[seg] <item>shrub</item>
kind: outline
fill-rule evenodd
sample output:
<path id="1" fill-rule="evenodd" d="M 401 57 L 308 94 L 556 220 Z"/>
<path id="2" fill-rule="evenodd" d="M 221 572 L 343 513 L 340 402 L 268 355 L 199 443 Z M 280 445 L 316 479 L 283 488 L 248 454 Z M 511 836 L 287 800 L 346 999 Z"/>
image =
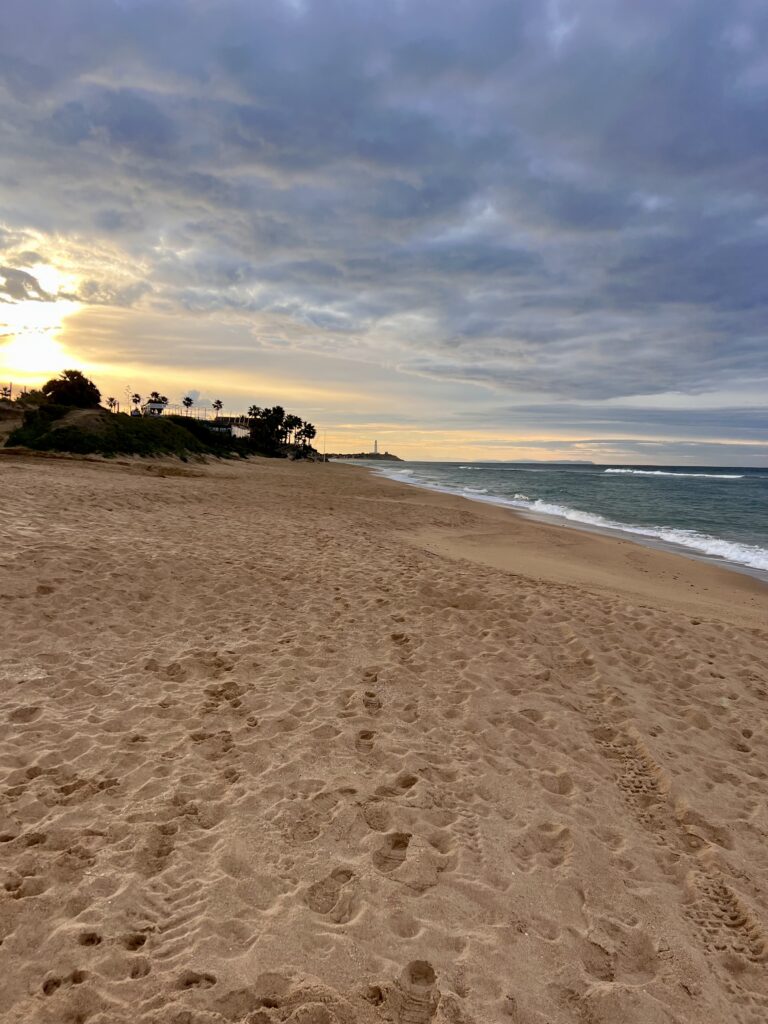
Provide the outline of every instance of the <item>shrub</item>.
<path id="1" fill-rule="evenodd" d="M 90 408 L 99 406 L 101 397 L 100 392 L 94 383 L 78 370 L 63 370 L 60 377 L 49 380 L 42 388 L 42 393 L 50 402 L 71 407 Z"/>
<path id="2" fill-rule="evenodd" d="M 149 456 L 166 454 L 205 453 L 211 451 L 187 431 L 167 420 L 133 417 L 123 414 L 98 413 L 76 422 L 57 423 L 70 409 L 59 406 L 44 406 L 38 411 L 26 414 L 23 425 L 10 436 L 8 445 L 21 445 L 38 450 L 69 452 L 79 454 L 99 454 L 107 456 L 130 454 Z"/>

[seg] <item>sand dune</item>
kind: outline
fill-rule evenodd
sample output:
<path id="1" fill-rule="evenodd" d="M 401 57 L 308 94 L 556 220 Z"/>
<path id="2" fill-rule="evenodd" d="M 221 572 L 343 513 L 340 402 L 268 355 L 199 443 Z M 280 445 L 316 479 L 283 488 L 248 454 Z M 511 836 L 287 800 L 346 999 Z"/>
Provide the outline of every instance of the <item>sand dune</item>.
<path id="1" fill-rule="evenodd" d="M 22 1024 L 220 1024 L 226 1022 L 513 1024 L 761 1024 L 768 1018 L 767 591 L 749 579 L 630 545 L 529 524 L 493 509 L 397 486 L 350 467 L 253 463 L 170 470 L 143 465 L 1 459 L 0 847 L 0 1020 Z"/>

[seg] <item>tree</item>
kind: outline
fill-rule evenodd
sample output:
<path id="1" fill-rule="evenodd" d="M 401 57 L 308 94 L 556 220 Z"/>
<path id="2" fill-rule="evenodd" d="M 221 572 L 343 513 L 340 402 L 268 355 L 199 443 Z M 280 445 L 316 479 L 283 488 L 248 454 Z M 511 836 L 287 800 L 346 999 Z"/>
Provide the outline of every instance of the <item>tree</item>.
<path id="1" fill-rule="evenodd" d="M 261 408 L 254 405 L 247 410 L 250 423 L 250 440 L 252 449 L 267 454 L 275 455 L 286 454 L 281 448 L 287 442 L 295 446 L 301 445 L 305 450 L 316 434 L 316 429 L 312 424 L 306 423 L 299 417 L 293 414 L 286 414 L 282 406 Z"/>
<path id="2" fill-rule="evenodd" d="M 106 401 L 107 405 L 110 410 L 114 412 L 115 408 L 118 405 L 116 397 L 108 397 Z"/>
<path id="3" fill-rule="evenodd" d="M 303 447 L 307 447 L 308 443 L 311 448 L 311 442 L 316 436 L 316 428 L 310 422 L 304 422 L 299 432 L 301 441 Z"/>
<path id="4" fill-rule="evenodd" d="M 168 404 L 169 399 L 165 396 L 156 391 L 150 393 L 148 401 L 155 403 L 166 405 Z"/>
<path id="5" fill-rule="evenodd" d="M 28 406 L 34 406 L 38 407 L 47 403 L 47 398 L 40 389 L 33 389 L 29 391 L 25 390 L 19 393 L 14 401 L 19 405 Z"/>
<path id="6" fill-rule="evenodd" d="M 216 418 L 218 418 L 218 413 L 222 410 L 223 406 L 223 402 L 218 399 L 212 403 L 212 407 L 216 413 Z"/>
<path id="7" fill-rule="evenodd" d="M 268 435 L 272 438 L 273 443 L 277 443 L 282 439 L 284 430 L 285 410 L 280 406 L 273 407 L 264 409 L 262 413 Z"/>
<path id="8" fill-rule="evenodd" d="M 138 393 L 134 393 L 131 397 L 131 401 L 136 408 L 140 405 L 142 400 L 142 396 Z"/>
<path id="9" fill-rule="evenodd" d="M 10 400 L 12 396 L 12 388 L 9 386 L 3 386 L 0 390 L 0 398 Z"/>
<path id="10" fill-rule="evenodd" d="M 284 425 L 285 434 L 288 444 L 292 441 L 297 444 L 297 439 L 296 435 L 303 422 L 300 417 L 293 414 L 289 414 L 285 416 Z"/>
<path id="11" fill-rule="evenodd" d="M 182 404 L 186 410 L 188 416 L 190 408 L 194 405 L 194 401 L 191 396 L 185 396 L 182 400 Z"/>
<path id="12" fill-rule="evenodd" d="M 51 379 L 43 385 L 42 392 L 49 401 L 55 404 L 83 408 L 90 408 L 97 407 L 100 403 L 101 395 L 96 385 L 79 370 L 64 370 L 58 378 Z"/>

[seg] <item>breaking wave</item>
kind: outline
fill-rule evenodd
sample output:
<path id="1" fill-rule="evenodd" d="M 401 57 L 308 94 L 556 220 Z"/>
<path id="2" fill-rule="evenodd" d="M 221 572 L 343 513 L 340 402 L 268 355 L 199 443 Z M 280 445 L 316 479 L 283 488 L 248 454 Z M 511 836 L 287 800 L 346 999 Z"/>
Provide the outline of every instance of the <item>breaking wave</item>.
<path id="1" fill-rule="evenodd" d="M 611 520 L 599 515 L 539 500 L 529 501 L 518 500 L 509 503 L 539 514 L 554 516 L 572 522 L 651 538 L 707 555 L 722 558 L 740 565 L 768 572 L 768 549 L 753 545 L 735 542 L 691 530 L 670 527 L 637 526 Z"/>
<path id="2" fill-rule="evenodd" d="M 531 498 L 521 493 L 516 493 L 513 498 L 506 498 L 484 492 L 480 489 L 462 488 L 447 486 L 415 477 L 402 478 L 403 470 L 393 472 L 383 467 L 379 472 L 390 477 L 396 476 L 404 483 L 415 486 L 461 496 L 472 500 L 555 518 L 601 530 L 609 530 L 642 537 L 686 549 L 697 554 L 719 558 L 744 567 L 768 572 L 768 548 L 728 540 L 694 530 L 663 526 L 642 526 L 621 522 L 599 515 L 568 506 Z M 653 474 L 657 471 L 645 471 Z"/>
<path id="3" fill-rule="evenodd" d="M 656 471 L 622 468 L 608 468 L 603 471 L 607 474 L 620 474 L 650 476 L 689 477 L 735 480 L 744 478 L 744 474 L 725 474 L 693 473 L 657 470 Z"/>

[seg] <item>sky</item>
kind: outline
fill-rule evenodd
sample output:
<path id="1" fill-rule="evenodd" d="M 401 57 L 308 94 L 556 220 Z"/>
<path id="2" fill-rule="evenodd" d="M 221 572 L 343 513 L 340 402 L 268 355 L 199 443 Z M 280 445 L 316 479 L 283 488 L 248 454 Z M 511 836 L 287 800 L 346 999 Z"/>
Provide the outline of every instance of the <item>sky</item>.
<path id="1" fill-rule="evenodd" d="M 158 389 L 174 402 L 189 393 L 201 409 L 218 397 L 230 413 L 278 403 L 315 423 L 330 452 L 384 447 L 410 459 L 574 458 L 608 462 L 768 465 L 768 6 L 761 0 L 104 0 L 29 0 L 4 9 L 0 48 L 0 381 L 31 386 L 70 366 L 89 373 L 107 396 Z"/>

